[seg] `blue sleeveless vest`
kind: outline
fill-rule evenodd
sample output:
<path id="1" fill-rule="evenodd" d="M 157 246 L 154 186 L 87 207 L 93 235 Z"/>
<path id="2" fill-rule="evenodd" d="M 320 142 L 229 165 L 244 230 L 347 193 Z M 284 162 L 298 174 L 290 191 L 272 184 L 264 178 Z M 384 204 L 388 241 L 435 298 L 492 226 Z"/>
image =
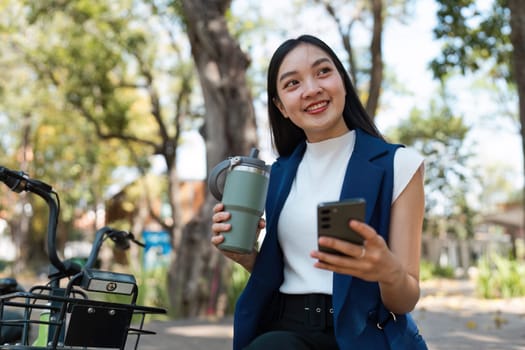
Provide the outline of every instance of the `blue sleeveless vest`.
<path id="1" fill-rule="evenodd" d="M 266 206 L 266 234 L 249 280 L 237 303 L 235 311 L 233 349 L 239 350 L 248 345 L 255 337 L 264 332 L 278 310 L 277 296 L 283 280 L 283 255 L 277 239 L 277 224 L 280 213 L 292 185 L 297 169 L 305 150 L 305 144 L 301 144 L 290 156 L 279 158 L 272 166 Z M 334 329 L 340 350 L 366 349 L 383 350 L 422 350 L 427 348 L 410 314 L 396 316 L 396 321 L 388 321 L 382 330 L 377 327 L 377 323 L 387 319 L 390 314 L 381 301 L 379 287 L 376 282 L 367 282 L 351 276 L 334 273 L 333 282 Z M 357 197 L 365 198 L 367 203 L 366 220 L 388 243 L 388 233 L 390 221 L 390 211 L 393 187 L 393 162 L 395 151 L 400 145 L 389 144 L 378 138 L 371 136 L 360 129 L 356 129 L 356 141 L 354 150 L 348 164 L 340 197 L 341 199 Z"/>

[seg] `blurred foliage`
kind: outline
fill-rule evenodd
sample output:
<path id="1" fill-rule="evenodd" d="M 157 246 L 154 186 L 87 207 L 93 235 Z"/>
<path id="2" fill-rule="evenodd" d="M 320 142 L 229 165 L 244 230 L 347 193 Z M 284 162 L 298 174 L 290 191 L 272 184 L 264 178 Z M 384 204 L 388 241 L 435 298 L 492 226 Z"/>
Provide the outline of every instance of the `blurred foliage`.
<path id="1" fill-rule="evenodd" d="M 502 78 L 510 82 L 514 80 L 511 62 L 513 48 L 510 39 L 510 11 L 506 4 L 506 0 L 494 0 L 490 8 L 482 9 L 477 0 L 437 0 L 438 6 L 437 18 L 438 23 L 434 30 L 435 37 L 443 42 L 441 55 L 431 62 L 431 67 L 436 77 L 442 79 L 452 71 L 458 70 L 463 74 L 469 71 L 476 71 L 490 62 L 491 68 L 489 72 L 493 78 Z"/>
<path id="2" fill-rule="evenodd" d="M 144 305 L 156 307 L 162 307 L 166 308 L 169 304 L 168 290 L 167 287 L 168 266 L 160 266 L 150 270 L 142 269 L 138 275 L 139 291 L 139 298 L 136 302 L 140 305 Z"/>
<path id="3" fill-rule="evenodd" d="M 454 268 L 450 266 L 441 266 L 437 264 L 432 263 L 426 260 L 421 260 L 420 265 L 420 281 L 424 281 L 431 280 L 435 278 L 454 278 Z"/>
<path id="4" fill-rule="evenodd" d="M 122 188 L 150 167 L 151 154 L 163 155 L 168 166 L 175 164 L 179 130 L 194 128 L 194 120 L 202 117 L 201 101 L 193 102 L 193 86 L 196 80 L 185 37 L 181 36 L 180 26 L 171 21 L 168 13 L 160 13 L 147 1 L 140 2 L 121 0 L 111 2 L 78 0 L 65 2 L 53 0 L 33 1 L 1 0 L 2 17 L 0 24 L 0 64 L 5 68 L 0 71 L 0 125 L 3 135 L 0 150 L 4 150 L 1 165 L 26 172 L 32 177 L 49 183 L 61 195 L 61 213 L 58 237 L 63 242 L 81 234 L 73 222 L 82 221 L 87 213 L 95 213 L 116 188 Z M 32 242 L 38 242 L 45 233 L 45 212 L 39 209 L 41 202 L 35 199 L 30 233 Z M 1 215 L 11 221 L 18 216 L 9 198 L 19 202 L 20 198 L 2 192 L 0 207 L 6 209 Z M 96 223 L 79 227 L 85 236 L 94 233 Z M 161 182 L 165 183 L 169 180 L 162 177 Z"/>
<path id="5" fill-rule="evenodd" d="M 469 203 L 466 195 L 479 180 L 473 169 L 468 166 L 468 161 L 473 155 L 466 145 L 465 141 L 469 128 L 465 123 L 462 117 L 455 114 L 448 104 L 447 96 L 443 95 L 440 101 L 431 102 L 429 111 L 425 113 L 414 108 L 409 117 L 388 133 L 389 139 L 412 147 L 420 152 L 425 158 L 425 191 L 426 201 L 425 232 L 429 231 L 436 235 L 442 232 L 448 232 L 460 238 L 466 238 L 473 234 L 475 212 Z"/>
<path id="6" fill-rule="evenodd" d="M 478 265 L 478 274 L 476 282 L 476 291 L 481 297 L 489 299 L 498 298 L 508 298 L 525 296 L 525 266 L 522 261 L 517 260 L 495 254 L 481 258 Z"/>
<path id="7" fill-rule="evenodd" d="M 227 307 L 227 311 L 229 314 L 233 314 L 235 308 L 236 302 L 238 298 L 242 292 L 249 278 L 250 274 L 248 271 L 241 266 L 237 264 L 233 264 L 233 270 L 230 284 L 227 291 L 227 300 L 228 304 Z"/>
<path id="8" fill-rule="evenodd" d="M 443 83 L 450 77 L 458 73 L 466 77 L 469 73 L 478 73 L 480 77 L 478 84 L 488 91 L 492 99 L 497 102 L 496 112 L 487 112 L 486 122 L 493 124 L 495 128 L 502 128 L 502 118 L 508 118 L 513 124 L 513 132 L 520 133 L 521 138 L 525 139 L 523 123 L 525 112 L 520 105 L 518 100 L 523 98 L 522 93 L 525 82 L 522 74 L 516 74 L 515 70 L 522 71 L 524 62 L 522 58 L 525 47 L 523 40 L 523 26 L 519 26 L 523 16 L 519 6 L 523 7 L 523 1 L 514 1 L 514 8 L 509 0 L 478 1 L 474 0 L 437 0 L 438 7 L 437 16 L 438 22 L 434 29 L 434 37 L 442 43 L 441 52 L 429 65 L 435 77 Z M 494 193 L 484 193 L 485 200 Z M 513 41 L 512 33 L 516 34 Z M 510 21 L 516 17 L 517 21 Z M 522 155 L 525 150 L 521 149 Z"/>

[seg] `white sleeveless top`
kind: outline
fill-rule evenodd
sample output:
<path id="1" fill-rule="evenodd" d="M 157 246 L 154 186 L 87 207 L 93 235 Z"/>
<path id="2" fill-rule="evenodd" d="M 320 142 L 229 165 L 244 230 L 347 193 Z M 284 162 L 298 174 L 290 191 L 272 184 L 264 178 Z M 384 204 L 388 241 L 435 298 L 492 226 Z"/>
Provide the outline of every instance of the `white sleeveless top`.
<path id="1" fill-rule="evenodd" d="M 334 201 L 338 200 L 342 186 L 347 165 L 355 144 L 355 131 L 351 131 L 339 137 L 315 143 L 307 143 L 307 147 L 287 199 L 282 210 L 278 224 L 278 238 L 284 254 L 284 281 L 280 288 L 281 292 L 289 294 L 323 293 L 332 295 L 332 272 L 319 269 L 313 266 L 315 261 L 310 256 L 310 252 L 317 249 L 317 204 L 321 202 Z M 399 196 L 423 161 L 423 157 L 415 151 L 407 148 L 399 148 L 396 152 L 394 160 L 394 185 L 392 203 Z"/>

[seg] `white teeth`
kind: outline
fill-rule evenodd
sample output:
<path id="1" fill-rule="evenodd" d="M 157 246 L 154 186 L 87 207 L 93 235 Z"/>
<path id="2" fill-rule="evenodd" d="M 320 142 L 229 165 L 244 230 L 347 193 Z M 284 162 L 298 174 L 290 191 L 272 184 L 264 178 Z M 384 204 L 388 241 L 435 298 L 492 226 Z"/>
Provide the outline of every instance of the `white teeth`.
<path id="1" fill-rule="evenodd" d="M 321 102 L 319 103 L 318 103 L 314 105 L 308 107 L 307 110 L 308 111 L 317 109 L 325 106 L 326 104 L 327 106 L 327 102 Z"/>

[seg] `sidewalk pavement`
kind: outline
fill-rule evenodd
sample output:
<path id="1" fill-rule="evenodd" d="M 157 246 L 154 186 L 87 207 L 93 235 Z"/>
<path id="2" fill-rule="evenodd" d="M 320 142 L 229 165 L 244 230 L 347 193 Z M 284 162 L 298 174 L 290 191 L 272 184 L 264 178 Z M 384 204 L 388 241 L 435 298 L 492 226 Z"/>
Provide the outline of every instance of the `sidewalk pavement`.
<path id="1" fill-rule="evenodd" d="M 505 300 L 485 300 L 474 297 L 472 282 L 461 280 L 434 280 L 422 283 L 422 295 L 416 309 L 412 314 L 418 325 L 421 333 L 426 340 L 430 350 L 525 350 L 525 297 Z M 226 318 L 219 321 L 201 320 L 183 320 L 152 322 L 146 325 L 147 329 L 157 331 L 157 335 L 146 335 L 141 338 L 139 348 L 143 350 L 232 350 L 232 318 Z"/>
<path id="2" fill-rule="evenodd" d="M 476 298 L 474 294 L 474 287 L 471 281 L 436 280 L 427 282 L 422 284 L 422 296 L 413 314 L 422 334 L 426 340 L 430 350 L 443 350 L 447 349 L 464 350 L 525 350 L 525 298 L 516 298 L 504 300 L 488 300 Z"/>

